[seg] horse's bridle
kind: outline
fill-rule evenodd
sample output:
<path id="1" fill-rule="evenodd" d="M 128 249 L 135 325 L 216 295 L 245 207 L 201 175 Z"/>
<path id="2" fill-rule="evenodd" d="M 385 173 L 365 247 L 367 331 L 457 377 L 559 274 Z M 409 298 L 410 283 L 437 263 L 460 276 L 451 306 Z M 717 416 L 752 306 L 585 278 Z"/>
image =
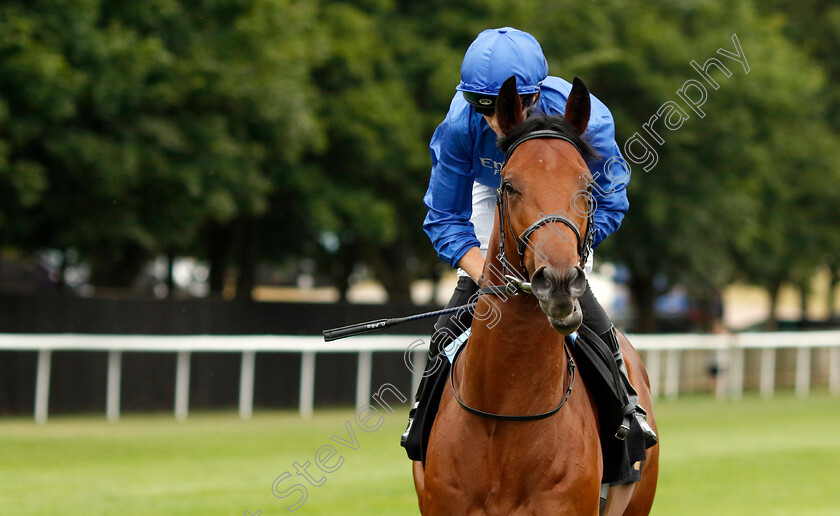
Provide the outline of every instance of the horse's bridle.
<path id="1" fill-rule="evenodd" d="M 580 268 L 584 267 L 591 251 L 594 235 L 593 210 L 588 210 L 586 236 L 582 236 L 577 224 L 565 215 L 555 214 L 544 216 L 529 226 L 521 235 L 517 237 L 512 225 L 508 203 L 508 194 L 511 190 L 511 183 L 503 179 L 496 193 L 497 210 L 499 217 L 500 236 L 499 253 L 499 258 L 502 264 L 502 273 L 505 281 L 506 293 L 515 295 L 521 292 L 530 293 L 530 279 L 524 263 L 525 254 L 531 235 L 545 225 L 551 223 L 562 223 L 572 230 L 576 237 Z M 507 164 L 516 148 L 524 142 L 535 139 L 557 139 L 565 141 L 572 145 L 580 152 L 578 146 L 567 136 L 556 130 L 547 129 L 534 131 L 523 135 L 512 143 L 507 151 L 503 167 Z M 520 262 L 518 271 L 511 265 L 507 257 L 505 245 L 505 235 L 508 228 L 513 236 Z M 522 274 L 522 279 L 509 273 L 514 271 Z M 591 195 L 591 182 L 587 190 Z"/>
<path id="2" fill-rule="evenodd" d="M 528 227 L 518 238 L 512 226 L 508 204 L 508 194 L 511 184 L 503 179 L 496 193 L 497 210 L 499 215 L 500 238 L 499 257 L 502 263 L 502 273 L 505 281 L 504 285 L 490 285 L 479 289 L 479 294 L 504 294 L 517 295 L 521 293 L 531 294 L 530 278 L 524 263 L 524 258 L 529 239 L 532 234 L 546 224 L 557 222 L 564 224 L 572 230 L 576 236 L 579 260 L 579 267 L 583 268 L 591 252 L 594 230 L 592 209 L 588 210 L 586 236 L 582 237 L 576 223 L 564 215 L 550 215 L 542 217 Z M 487 418 L 508 421 L 531 421 L 547 418 L 558 412 L 569 399 L 574 383 L 576 366 L 564 338 L 564 350 L 568 358 L 569 384 L 561 403 L 550 411 L 538 414 L 526 415 L 509 415 L 490 413 L 473 408 L 461 400 L 455 388 L 454 382 L 455 356 L 450 371 L 450 385 L 455 399 L 463 409 L 472 414 Z M 512 143 L 507 151 L 503 167 L 507 164 L 515 149 L 526 141 L 536 139 L 558 139 L 570 143 L 580 152 L 579 148 L 569 137 L 558 131 L 547 129 L 526 133 Z M 505 233 L 508 228 L 513 236 L 520 262 L 520 270 L 526 280 L 509 273 L 516 271 L 508 261 L 505 246 Z M 591 183 L 587 189 L 591 195 Z"/>

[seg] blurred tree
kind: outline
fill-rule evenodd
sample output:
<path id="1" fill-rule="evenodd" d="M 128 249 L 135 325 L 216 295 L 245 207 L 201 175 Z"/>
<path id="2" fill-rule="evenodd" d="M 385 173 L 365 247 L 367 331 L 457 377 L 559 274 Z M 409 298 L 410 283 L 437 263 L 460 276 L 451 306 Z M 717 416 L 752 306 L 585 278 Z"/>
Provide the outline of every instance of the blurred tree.
<path id="1" fill-rule="evenodd" d="M 304 43 L 313 37 L 314 12 L 307 2 L 255 0 L 205 3 L 168 0 L 133 3 L 87 0 L 43 1 L 4 5 L 0 25 L 0 97 L 6 107 L 0 134 L 5 151 L 0 162 L 1 234 L 5 242 L 24 246 L 77 247 L 92 265 L 95 285 L 128 287 L 150 255 L 194 251 L 201 226 L 246 225 L 251 218 L 265 212 L 272 187 L 269 167 L 294 166 L 306 148 L 318 145 L 318 128 L 311 103 L 314 96 L 308 81 L 309 62 L 317 57 L 317 48 Z M 212 251 L 216 236 L 206 233 Z"/>
<path id="2" fill-rule="evenodd" d="M 803 232 L 815 213 L 795 201 L 816 192 L 806 184 L 822 175 L 837 156 L 823 136 L 820 91 L 824 80 L 820 69 L 784 37 L 777 19 L 759 14 L 751 1 L 734 1 L 651 2 L 628 9 L 623 1 L 588 4 L 557 2 L 541 11 L 539 36 L 554 71 L 566 76 L 580 75 L 589 83 L 590 89 L 610 107 L 616 119 L 618 143 L 623 144 L 638 132 L 658 154 L 658 164 L 647 173 L 636 164 L 628 191 L 631 207 L 621 229 L 599 249 L 598 256 L 626 264 L 631 272 L 630 287 L 637 311 L 635 331 L 656 331 L 654 300 L 676 281 L 705 296 L 739 277 L 773 290 L 774 282 L 792 280 L 801 269 L 811 270 L 818 245 L 813 232 Z M 702 66 L 710 57 L 716 57 L 732 72 L 730 78 L 712 67 L 718 90 L 703 82 L 707 95 L 701 119 L 676 93 L 688 79 L 704 81 L 689 63 L 693 60 Z M 673 132 L 651 119 L 666 101 L 674 101 L 691 117 Z M 715 53 L 720 48 L 735 52 L 732 35 L 736 33 L 751 68 L 748 75 L 739 63 Z M 658 145 L 643 127 L 647 123 L 653 125 L 665 142 Z M 785 188 L 770 188 L 775 181 Z M 778 217 L 779 227 L 768 222 Z M 559 67 L 551 58 L 560 56 Z"/>
<path id="3" fill-rule="evenodd" d="M 779 16 L 783 32 L 821 65 L 827 77 L 820 90 L 820 104 L 827 128 L 831 135 L 819 134 L 815 136 L 824 142 L 822 152 L 833 152 L 840 134 L 840 89 L 836 88 L 840 80 L 840 5 L 829 0 L 808 0 L 802 1 L 776 0 L 771 4 Z M 821 170 L 819 179 L 811 186 L 810 197 L 806 201 L 814 215 L 817 226 L 811 230 L 818 235 L 821 242 L 818 254 L 829 273 L 829 294 L 827 298 L 827 311 L 829 319 L 837 315 L 836 294 L 840 279 L 840 235 L 835 229 L 840 223 L 840 185 L 837 166 L 828 166 Z"/>
<path id="4" fill-rule="evenodd" d="M 764 286 L 773 294 L 784 281 L 807 285 L 815 266 L 825 262 L 837 275 L 839 184 L 836 168 L 840 102 L 834 83 L 839 79 L 840 10 L 826 1 L 773 1 L 774 11 L 759 11 L 752 0 L 636 3 L 502 0 L 431 1 L 179 0 L 40 0 L 6 2 L 0 7 L 0 247 L 77 249 L 92 266 L 97 286 L 128 286 L 150 256 L 195 253 L 211 261 L 211 291 L 221 293 L 226 270 L 238 269 L 237 296 L 249 299 L 258 262 L 314 257 L 345 297 L 353 275 L 363 264 L 385 287 L 391 300 L 409 301 L 411 280 L 441 269 L 421 226 L 430 164 L 427 144 L 453 96 L 463 52 L 480 30 L 509 24 L 532 32 L 542 43 L 553 75 L 582 77 L 615 116 L 620 146 L 637 133 L 655 148 L 659 163 L 647 173 L 636 165 L 629 189 L 631 208 L 621 230 L 598 249 L 598 257 L 626 264 L 638 315 L 636 331 L 655 330 L 653 301 L 676 281 L 705 296 L 737 278 Z M 676 94 L 687 79 L 702 80 L 689 62 L 703 63 L 712 56 L 722 60 L 733 76 L 712 70 L 720 88 L 706 87 L 705 117 L 699 117 Z M 643 127 L 667 100 L 675 102 L 690 116 L 677 131 L 654 124 L 665 143 L 655 143 Z M 720 47 L 733 52 L 732 34 L 736 32 L 751 69 L 747 75 L 737 62 L 715 53 Z"/>
<path id="5" fill-rule="evenodd" d="M 322 268 L 330 274 L 344 299 L 349 288 L 349 279 L 357 264 L 366 263 L 373 274 L 383 284 L 391 301 L 410 302 L 410 284 L 418 275 L 417 256 L 427 255 L 428 243 L 420 228 L 425 212 L 421 201 L 428 179 L 427 140 L 431 134 L 427 116 L 419 108 L 418 95 L 427 89 L 413 81 L 422 73 L 436 69 L 439 63 L 423 58 L 411 60 L 422 54 L 418 37 L 410 29 L 411 20 L 400 16 L 389 2 L 346 2 L 325 4 L 322 13 L 322 25 L 328 32 L 328 57 L 313 73 L 321 98 L 320 115 L 324 123 L 328 143 L 324 152 L 313 156 L 314 170 L 310 193 L 312 214 L 325 240 L 316 253 Z"/>

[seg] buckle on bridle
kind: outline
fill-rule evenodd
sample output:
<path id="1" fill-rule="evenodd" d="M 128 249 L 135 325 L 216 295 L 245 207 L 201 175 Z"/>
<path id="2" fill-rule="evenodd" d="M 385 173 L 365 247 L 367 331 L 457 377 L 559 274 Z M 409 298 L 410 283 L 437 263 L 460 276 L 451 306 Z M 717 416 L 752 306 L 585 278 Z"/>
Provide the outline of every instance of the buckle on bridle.
<path id="1" fill-rule="evenodd" d="M 506 290 L 508 294 L 515 296 L 521 293 L 532 294 L 532 287 L 530 282 L 527 282 L 513 276 L 509 275 L 504 276 L 506 283 Z"/>

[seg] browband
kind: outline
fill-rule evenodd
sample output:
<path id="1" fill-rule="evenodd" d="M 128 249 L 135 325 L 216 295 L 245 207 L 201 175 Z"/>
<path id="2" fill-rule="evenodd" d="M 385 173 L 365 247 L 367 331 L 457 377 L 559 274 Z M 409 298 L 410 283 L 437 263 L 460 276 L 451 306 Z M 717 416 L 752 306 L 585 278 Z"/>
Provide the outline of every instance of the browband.
<path id="1" fill-rule="evenodd" d="M 506 153 L 504 164 L 506 164 L 510 158 L 513 152 L 518 146 L 527 141 L 534 139 L 557 139 L 566 141 L 571 144 L 577 149 L 579 153 L 581 152 L 580 148 L 570 138 L 555 130 L 549 129 L 543 129 L 530 132 L 523 135 L 512 143 Z"/>

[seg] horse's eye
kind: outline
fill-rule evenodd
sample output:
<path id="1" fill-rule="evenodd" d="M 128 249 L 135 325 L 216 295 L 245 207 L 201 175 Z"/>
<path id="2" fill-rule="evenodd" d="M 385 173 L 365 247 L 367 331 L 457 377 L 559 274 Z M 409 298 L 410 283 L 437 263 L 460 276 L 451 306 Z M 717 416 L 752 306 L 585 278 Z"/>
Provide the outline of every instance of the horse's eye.
<path id="1" fill-rule="evenodd" d="M 518 192 L 517 191 L 511 182 L 507 180 L 506 180 L 502 183 L 502 187 L 504 191 L 510 194 L 514 194 Z"/>

